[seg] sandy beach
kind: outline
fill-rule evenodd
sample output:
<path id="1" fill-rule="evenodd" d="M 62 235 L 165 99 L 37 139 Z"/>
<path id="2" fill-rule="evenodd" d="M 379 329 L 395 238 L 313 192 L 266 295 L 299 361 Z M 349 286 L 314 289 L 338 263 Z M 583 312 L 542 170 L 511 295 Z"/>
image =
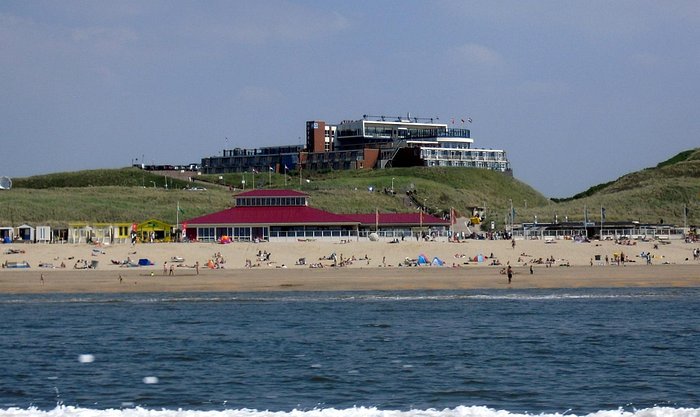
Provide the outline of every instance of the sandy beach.
<path id="1" fill-rule="evenodd" d="M 700 287 L 700 261 L 693 261 L 693 248 L 700 246 L 677 241 L 665 242 L 637 241 L 621 244 L 610 241 L 580 243 L 562 239 L 549 244 L 541 240 L 517 240 L 514 248 L 509 241 L 470 240 L 461 243 L 406 240 L 395 243 L 362 241 L 309 241 L 217 244 L 209 243 L 177 243 L 129 244 L 98 246 L 83 244 L 18 244 L 1 246 L 0 263 L 27 262 L 31 267 L 22 269 L 4 268 L 0 270 L 0 293 L 55 293 L 233 291 L 341 291 L 435 289 L 621 287 Z M 421 254 L 430 262 L 435 258 L 442 260 L 444 266 L 410 266 Z M 509 263 L 515 273 L 511 285 L 502 271 Z M 153 265 L 130 267 L 124 263 L 136 264 L 140 259 L 148 259 Z M 624 254 L 627 259 L 624 265 L 613 262 L 615 255 Z M 652 253 L 652 265 L 648 265 L 641 253 Z M 79 269 L 75 268 L 94 264 L 97 268 Z M 300 258 L 305 258 L 305 264 L 298 265 Z"/>

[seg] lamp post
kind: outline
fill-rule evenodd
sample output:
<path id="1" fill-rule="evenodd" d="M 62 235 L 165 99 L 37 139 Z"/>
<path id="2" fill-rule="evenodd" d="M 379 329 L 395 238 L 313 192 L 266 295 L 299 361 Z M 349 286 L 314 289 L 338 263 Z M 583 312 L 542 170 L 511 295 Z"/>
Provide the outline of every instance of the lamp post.
<path id="1" fill-rule="evenodd" d="M 513 204 L 512 199 L 509 199 L 510 205 L 510 212 L 511 228 L 511 235 L 513 235 L 514 219 Z"/>

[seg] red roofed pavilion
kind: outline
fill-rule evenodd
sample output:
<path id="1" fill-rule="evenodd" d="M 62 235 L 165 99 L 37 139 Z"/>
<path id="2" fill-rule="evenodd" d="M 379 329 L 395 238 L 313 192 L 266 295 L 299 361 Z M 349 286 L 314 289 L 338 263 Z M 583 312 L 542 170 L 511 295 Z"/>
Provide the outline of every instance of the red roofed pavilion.
<path id="1" fill-rule="evenodd" d="M 186 220 L 186 235 L 188 239 L 202 241 L 219 241 L 225 239 L 248 241 L 258 241 L 295 238 L 295 239 L 328 238 L 354 239 L 379 231 L 391 231 L 392 236 L 412 234 L 412 227 L 428 227 L 446 229 L 450 222 L 422 213 L 337 214 L 310 207 L 308 203 L 309 194 L 292 190 L 266 190 L 258 189 L 240 193 L 235 196 L 235 206 L 225 210 Z"/>

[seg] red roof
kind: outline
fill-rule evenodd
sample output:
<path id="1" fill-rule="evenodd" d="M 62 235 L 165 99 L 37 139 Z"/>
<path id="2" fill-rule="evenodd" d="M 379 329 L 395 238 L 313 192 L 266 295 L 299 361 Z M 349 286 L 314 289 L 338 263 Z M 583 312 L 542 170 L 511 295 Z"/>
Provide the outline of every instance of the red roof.
<path id="1" fill-rule="evenodd" d="M 282 225 L 297 224 L 348 224 L 353 225 L 358 223 L 358 221 L 344 216 L 305 206 L 248 206 L 244 207 L 234 207 L 218 212 L 187 220 L 185 223 L 189 225 L 222 225 L 245 224 Z"/>
<path id="2" fill-rule="evenodd" d="M 309 195 L 305 193 L 293 190 L 285 189 L 255 189 L 248 191 L 242 192 L 234 196 L 237 197 L 308 197 Z"/>
<path id="3" fill-rule="evenodd" d="M 378 223 L 381 225 L 417 225 L 421 224 L 428 226 L 434 225 L 445 226 L 449 226 L 451 222 L 428 214 L 422 214 L 422 221 L 420 212 L 415 213 L 411 212 L 407 213 L 378 213 Z M 358 222 L 364 225 L 374 225 L 377 221 L 377 214 L 343 214 L 343 216 Z"/>

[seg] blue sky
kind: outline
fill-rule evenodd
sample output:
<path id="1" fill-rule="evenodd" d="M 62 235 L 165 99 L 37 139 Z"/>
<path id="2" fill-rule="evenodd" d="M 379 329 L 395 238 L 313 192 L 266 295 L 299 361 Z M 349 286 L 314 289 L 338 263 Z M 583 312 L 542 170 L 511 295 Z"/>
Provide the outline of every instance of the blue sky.
<path id="1" fill-rule="evenodd" d="M 438 117 L 447 123 L 452 118 L 473 118 L 469 126 L 477 146 L 507 150 L 516 177 L 550 197 L 565 197 L 638 169 L 652 166 L 680 151 L 699 146 L 700 48 L 700 7 L 696 1 L 510 1 L 488 2 L 452 1 L 156 1 L 0 1 L 0 141 L 4 155 L 0 174 L 15 177 L 54 172 L 128 166 L 136 157 L 148 163 L 190 163 L 220 153 L 222 149 L 300 143 L 305 134 L 305 121 L 359 119 L 363 114 Z"/>

